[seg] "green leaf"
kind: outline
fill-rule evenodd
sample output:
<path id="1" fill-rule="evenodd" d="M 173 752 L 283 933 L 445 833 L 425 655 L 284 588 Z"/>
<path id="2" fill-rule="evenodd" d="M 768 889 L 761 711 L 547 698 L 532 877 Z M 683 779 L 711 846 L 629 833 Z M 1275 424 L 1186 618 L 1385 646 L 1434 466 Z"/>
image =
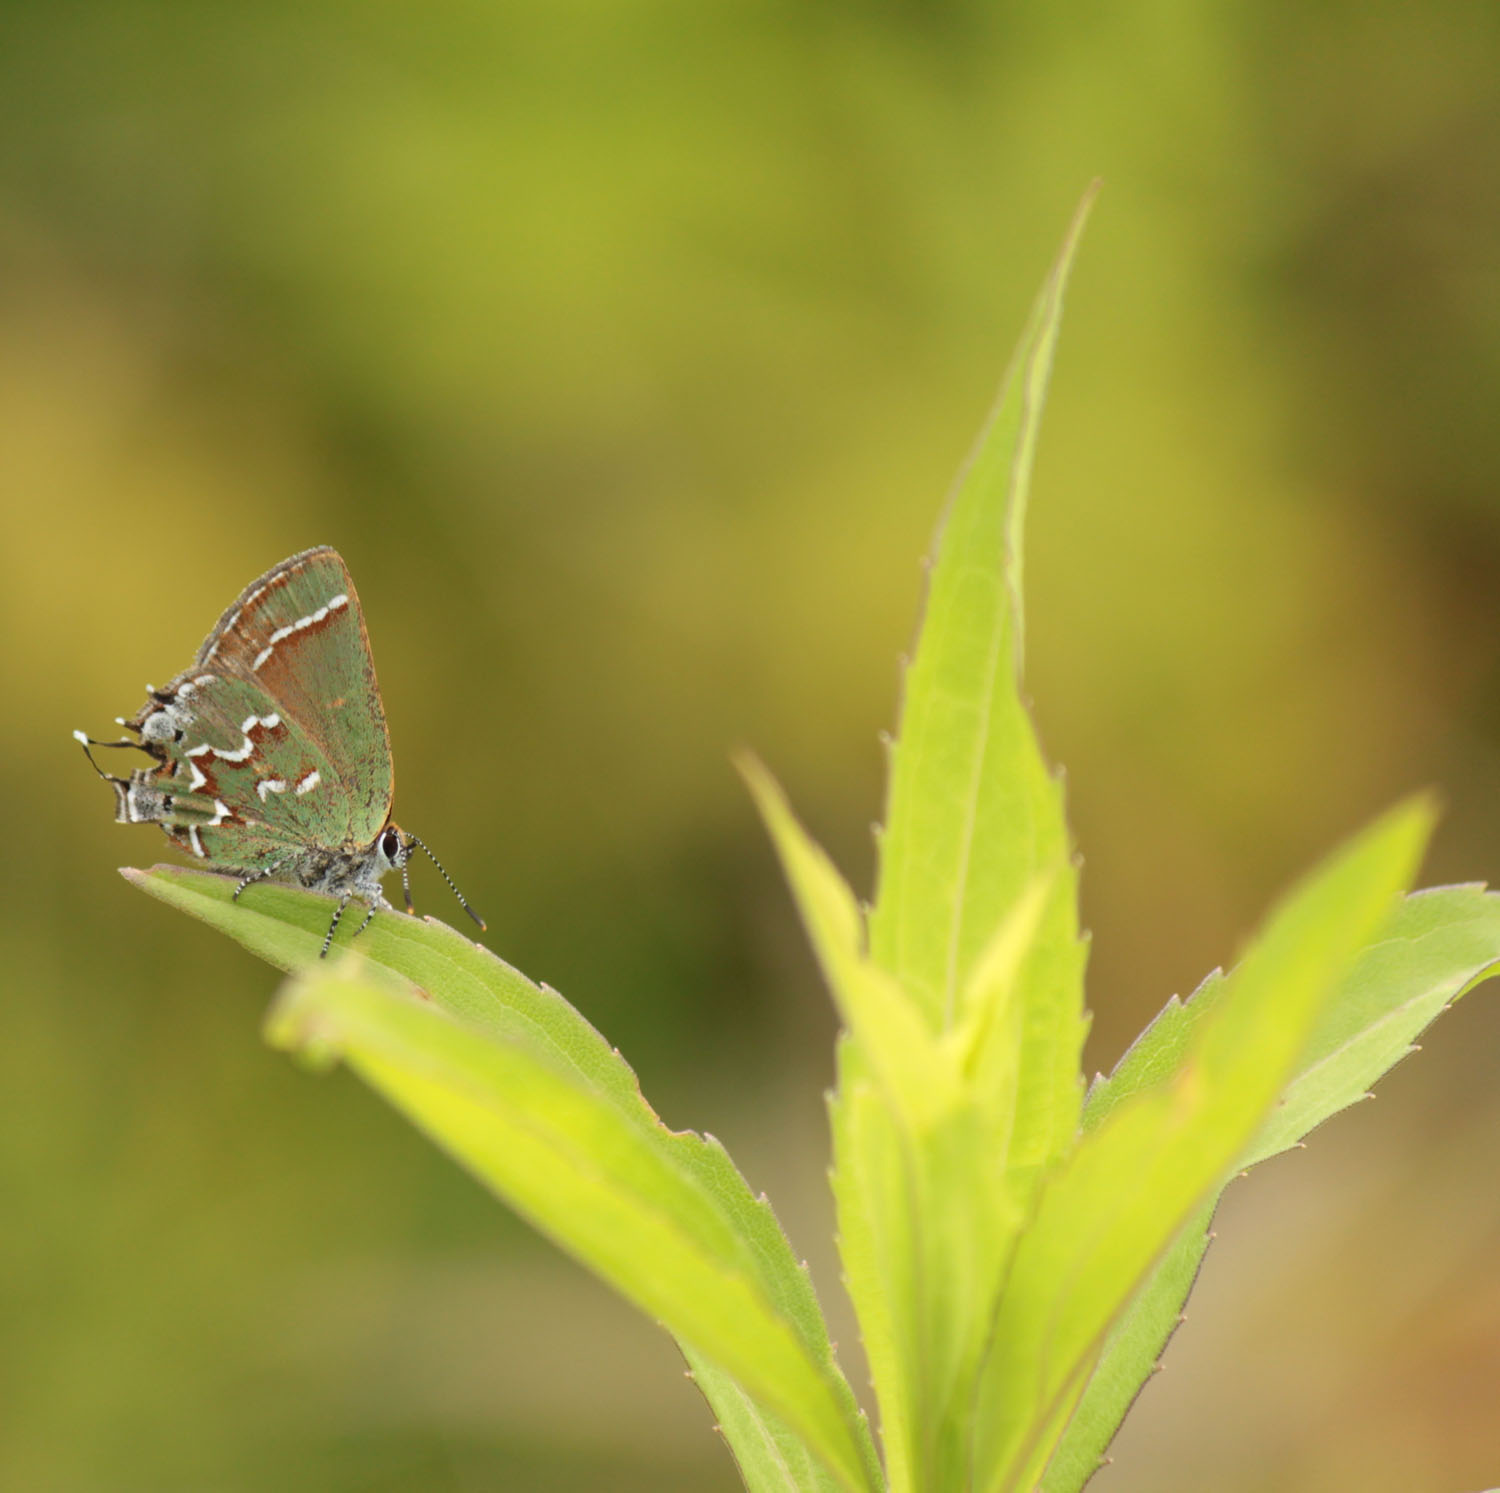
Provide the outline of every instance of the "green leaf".
<path id="1" fill-rule="evenodd" d="M 1500 897 L 1476 886 L 1425 889 L 1402 900 L 1375 943 L 1364 954 L 1324 1012 L 1282 1100 L 1236 1165 L 1244 1169 L 1291 1147 L 1333 1114 L 1365 1098 L 1372 1084 L 1413 1050 L 1412 1042 L 1450 1003 L 1494 973 L 1500 961 Z"/>
<path id="2" fill-rule="evenodd" d="M 751 1398 L 729 1374 L 689 1348 L 685 1350 L 693 1379 L 718 1416 L 718 1427 L 733 1455 L 748 1493 L 838 1493 L 842 1485 L 813 1456 L 804 1440 L 785 1422 Z"/>
<path id="3" fill-rule="evenodd" d="M 918 1258 L 911 1233 L 915 1213 L 906 1184 L 910 1163 L 906 1140 L 894 1111 L 870 1075 L 869 1065 L 852 1039 L 844 1036 L 837 1046 L 837 1087 L 828 1105 L 835 1161 L 831 1174 L 844 1283 L 855 1309 L 879 1407 L 886 1476 L 892 1493 L 908 1493 L 917 1486 L 913 1475 L 917 1370 L 915 1308 L 919 1293 Z"/>
<path id="4" fill-rule="evenodd" d="M 846 1281 L 860 1319 L 880 1407 L 888 1477 L 897 1491 L 957 1486 L 966 1469 L 973 1388 L 998 1287 L 1036 1179 L 1076 1130 L 1081 1091 L 1076 1069 L 1084 1028 L 1076 888 L 1059 787 L 1046 767 L 1019 691 L 1021 596 L 1020 537 L 1038 419 L 1055 340 L 1063 286 L 1088 206 L 1086 198 L 1067 236 L 946 521 L 918 654 L 909 675 L 882 854 L 880 896 L 867 929 L 847 884 L 797 823 L 770 777 L 752 763 L 744 769 L 783 862 L 849 1037 L 839 1045 L 839 1093 L 833 1104 L 834 1184 Z"/>
<path id="5" fill-rule="evenodd" d="M 1472 885 L 1420 891 L 1401 900 L 1328 1002 L 1280 1100 L 1234 1168 L 1239 1171 L 1293 1145 L 1330 1116 L 1358 1101 L 1375 1081 L 1410 1052 L 1413 1039 L 1449 1004 L 1495 972 L 1500 962 L 1500 896 Z M 1093 1472 L 1176 1325 L 1207 1245 L 1206 1228 L 1217 1198 L 1177 1240 L 1111 1334 L 1099 1364 L 1043 1480 L 1044 1493 L 1075 1493 Z M 1132 1095 L 1180 1068 L 1191 1035 L 1222 998 L 1226 981 L 1215 974 L 1185 1003 L 1171 1001 L 1107 1078 L 1096 1082 L 1085 1110 L 1085 1125 L 1092 1128 Z"/>
<path id="6" fill-rule="evenodd" d="M 1108 1446 L 1182 1320 L 1182 1311 L 1210 1242 L 1209 1228 L 1217 1201 L 1201 1209 L 1176 1238 L 1116 1324 L 1038 1486 L 1041 1493 L 1078 1493 L 1103 1463 Z"/>
<path id="7" fill-rule="evenodd" d="M 1023 1039 L 1024 995 L 1023 976 L 1045 918 L 1048 904 L 1065 882 L 1060 870 L 1051 874 L 1039 874 L 1006 915 L 970 972 L 960 1004 L 958 1021 L 944 1033 L 940 1044 L 979 1098 L 993 1111 L 997 1130 L 1008 1156 L 1019 1078 L 1018 1069 Z M 1071 887 L 1061 894 L 1072 896 Z"/>
<path id="8" fill-rule="evenodd" d="M 779 1427 L 778 1436 L 799 1438 L 846 1490 L 877 1489 L 882 1484 L 872 1439 L 833 1355 L 814 1293 L 767 1204 L 755 1198 L 717 1141 L 664 1128 L 642 1097 L 631 1068 L 568 1003 L 443 924 L 382 911 L 360 938 L 356 974 L 346 958 L 317 959 L 330 905 L 327 898 L 281 885 L 257 887 L 234 904 L 232 878 L 163 867 L 125 873 L 135 886 L 219 928 L 278 967 L 311 972 L 290 987 L 274 1017 L 279 1038 L 317 1058 L 337 1053 L 539 1227 L 677 1335 L 693 1361 L 732 1376 Z M 714 1400 L 727 1438 L 747 1423 Z M 757 1453 L 734 1446 L 735 1455 L 753 1466 Z M 720 1385 L 712 1373 L 698 1376 L 706 1389 Z M 427 999 L 412 999 L 406 981 Z"/>
<path id="9" fill-rule="evenodd" d="M 959 1066 L 941 1048 L 901 985 L 865 957 L 863 920 L 851 890 L 826 855 L 795 818 L 779 786 L 759 762 L 746 755 L 739 765 L 776 847 L 839 1013 L 869 1062 L 881 1086 L 915 1133 L 929 1131 L 958 1098 Z"/>
<path id="10" fill-rule="evenodd" d="M 830 1107 L 836 1164 L 833 1180 L 846 1285 L 861 1325 L 872 1381 L 881 1410 L 888 1478 L 898 1493 L 912 1486 L 908 1438 L 921 1422 L 929 1315 L 919 1305 L 934 1275 L 921 1244 L 926 1218 L 912 1191 L 920 1183 L 916 1148 L 954 1101 L 953 1083 L 930 1031 L 898 983 L 865 957 L 863 920 L 852 893 L 828 858 L 797 821 L 777 784 L 757 761 L 746 757 L 739 764 L 778 852 L 817 957 L 847 1031 L 838 1045 L 839 1085 Z"/>
<path id="11" fill-rule="evenodd" d="M 1117 1317 L 1183 1228 L 1215 1196 L 1275 1105 L 1332 992 L 1391 911 L 1391 902 L 1409 881 L 1431 827 L 1432 808 L 1420 799 L 1390 812 L 1285 898 L 1188 1041 L 1176 1070 L 1121 1101 L 1092 1129 L 1042 1191 L 1035 1220 L 1019 1242 L 994 1327 L 994 1347 L 981 1375 L 973 1486 L 982 1493 L 1029 1489 L 1039 1480 Z"/>
<path id="12" fill-rule="evenodd" d="M 1057 876 L 1038 878 L 994 935 L 968 981 L 959 1024 L 936 1039 L 899 984 L 865 957 L 860 912 L 846 883 L 794 817 L 781 791 L 759 764 L 747 758 L 741 765 L 779 853 L 849 1035 L 841 1050 L 835 1190 L 846 1238 L 862 1240 L 847 1279 L 869 1342 L 872 1378 L 882 1409 L 893 1487 L 957 1487 L 966 1467 L 973 1381 L 984 1351 L 993 1301 L 1025 1209 L 1009 1168 L 1020 1029 L 1019 976 Z"/>
<path id="13" fill-rule="evenodd" d="M 986 1303 L 993 1301 L 1006 1255 L 1002 1244 L 1019 1226 L 1019 1210 L 1003 1216 L 1009 1200 L 995 1167 L 986 1168 L 982 1116 L 972 1103 L 957 1105 L 917 1143 L 865 1065 L 856 1043 L 846 1038 L 840 1045 L 839 1090 L 831 1108 L 837 1163 L 833 1176 L 846 1285 L 857 1309 L 879 1403 L 889 1485 L 897 1493 L 960 1486 L 966 1455 L 972 1383 L 985 1343 Z"/>
<path id="14" fill-rule="evenodd" d="M 907 676 L 900 731 L 891 752 L 891 775 L 876 902 L 870 917 L 871 956 L 911 993 L 936 1031 L 956 1022 L 965 985 L 996 930 L 1039 875 L 1062 867 L 1060 895 L 1050 900 L 1022 984 L 1026 1005 L 1014 1143 L 1018 1160 L 1040 1168 L 1062 1153 L 1076 1130 L 1079 1101 L 1078 1065 L 1084 1030 L 1082 982 L 1085 953 L 1077 931 L 1076 886 L 1060 784 L 1046 765 L 1020 690 L 1022 643 L 1022 535 L 1035 443 L 1058 327 L 1064 287 L 1093 192 L 1076 214 L 1005 379 L 993 413 L 950 504 L 940 534 L 918 646 Z"/>
<path id="15" fill-rule="evenodd" d="M 872 1341 L 872 1377 L 891 1439 L 913 1438 L 914 1485 L 944 1487 L 962 1472 L 969 1387 L 983 1349 L 985 1324 L 1005 1255 L 1004 1241 L 1013 1236 L 1022 1215 L 1004 1183 L 1005 1145 L 992 1143 L 991 1108 L 977 1102 L 964 1065 L 983 1039 L 939 1043 L 898 983 L 864 957 L 860 912 L 845 882 L 792 815 L 784 797 L 764 769 L 749 759 L 741 765 L 776 845 L 850 1037 L 841 1048 L 841 1102 L 848 1100 L 848 1123 L 836 1122 L 840 1162 L 835 1195 L 856 1203 L 870 1248 L 868 1268 L 850 1276 L 851 1296 Z M 987 967 L 998 981 L 1022 954 L 1036 915 L 1021 918 Z M 902 1488 L 905 1469 L 892 1480 Z"/>

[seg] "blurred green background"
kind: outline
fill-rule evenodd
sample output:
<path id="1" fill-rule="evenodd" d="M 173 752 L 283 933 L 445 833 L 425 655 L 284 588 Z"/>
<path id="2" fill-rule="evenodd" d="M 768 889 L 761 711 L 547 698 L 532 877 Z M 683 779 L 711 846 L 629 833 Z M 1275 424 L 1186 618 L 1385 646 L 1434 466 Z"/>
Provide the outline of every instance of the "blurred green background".
<path id="1" fill-rule="evenodd" d="M 490 921 L 492 947 L 565 993 L 627 1053 L 664 1118 L 719 1134 L 810 1259 L 856 1382 L 864 1380 L 831 1249 L 822 1091 L 831 1078 L 831 1016 L 728 752 L 753 744 L 857 883 L 869 887 L 887 727 L 920 593 L 918 558 L 1077 195 L 1096 172 L 1106 181 L 1075 277 L 1037 475 L 1028 576 L 1030 683 L 1048 752 L 1067 767 L 1092 933 L 1090 1063 L 1107 1067 L 1163 999 L 1229 958 L 1276 890 L 1338 837 L 1412 786 L 1439 784 L 1449 805 L 1427 880 L 1500 874 L 1500 13 L 1463 3 L 1014 6 L 955 0 L 792 3 L 53 3 L 0 8 L 0 674 L 6 690 L 5 1029 L 0 1045 L 0 1487 L 31 1490 L 731 1490 L 738 1480 L 669 1342 L 516 1222 L 344 1075 L 314 1080 L 258 1040 L 274 973 L 126 887 L 112 868 L 165 858 L 159 834 L 118 826 L 67 732 L 110 733 L 256 573 L 307 544 L 336 543 L 359 581 L 393 730 L 400 820 L 426 837 Z M 1460 1492 L 1500 1481 L 1499 990 L 1459 1006 L 1370 1104 L 1232 1190 L 1190 1315 L 1098 1489 Z M 459 920 L 438 879 L 417 869 L 420 907 Z"/>

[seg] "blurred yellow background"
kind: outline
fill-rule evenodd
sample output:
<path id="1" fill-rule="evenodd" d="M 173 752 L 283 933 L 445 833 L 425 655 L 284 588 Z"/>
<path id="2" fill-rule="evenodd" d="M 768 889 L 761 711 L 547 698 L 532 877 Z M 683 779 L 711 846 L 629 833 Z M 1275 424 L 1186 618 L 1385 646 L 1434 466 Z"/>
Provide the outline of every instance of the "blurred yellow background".
<path id="1" fill-rule="evenodd" d="M 263 568 L 313 542 L 337 544 L 359 582 L 393 732 L 401 823 L 425 836 L 490 922 L 492 947 L 568 996 L 627 1053 L 664 1118 L 719 1134 L 809 1257 L 856 1383 L 864 1381 L 831 1247 L 823 1108 L 833 1023 L 729 753 L 755 747 L 857 883 L 869 887 L 886 728 L 919 600 L 919 556 L 1074 202 L 1095 173 L 1106 181 L 1074 278 L 1036 480 L 1028 579 L 1029 684 L 1049 754 L 1067 768 L 1092 933 L 1090 1064 L 1107 1067 L 1161 1002 L 1231 957 L 1276 890 L 1340 836 L 1414 785 L 1439 784 L 1449 806 L 1426 880 L 1500 875 L 1500 13 L 1466 4 L 1023 7 L 949 1 L 199 4 L 9 5 L 0 12 L 0 677 L 5 687 L 5 1032 L 0 1044 L 0 1487 L 41 1491 L 730 1490 L 738 1480 L 669 1342 L 499 1208 L 345 1075 L 311 1079 L 258 1040 L 274 973 L 126 887 L 112 868 L 167 858 L 156 831 L 122 828 L 67 733 L 100 734 L 188 660 L 219 611 Z M 1457 1008 L 1368 1104 L 1230 1192 L 1189 1319 L 1118 1443 L 1098 1490 L 1459 1493 L 1500 1482 L 1499 989 Z M 436 875 L 416 869 L 421 909 L 461 920 Z"/>

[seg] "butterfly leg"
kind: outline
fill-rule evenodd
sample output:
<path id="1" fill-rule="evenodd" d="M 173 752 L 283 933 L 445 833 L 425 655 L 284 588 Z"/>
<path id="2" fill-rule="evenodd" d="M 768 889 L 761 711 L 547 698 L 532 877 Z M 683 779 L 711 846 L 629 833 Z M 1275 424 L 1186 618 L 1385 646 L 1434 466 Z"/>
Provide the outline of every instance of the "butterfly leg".
<path id="1" fill-rule="evenodd" d="M 352 894 L 344 893 L 339 900 L 323 942 L 319 957 L 325 958 L 331 945 L 336 930 L 347 906 Z"/>
<path id="2" fill-rule="evenodd" d="M 292 861 L 296 857 L 286 856 L 264 867 L 251 872 L 240 879 L 232 896 L 232 901 L 237 901 L 244 890 L 262 880 L 269 878 Z"/>
<path id="3" fill-rule="evenodd" d="M 378 909 L 378 902 L 373 901 L 368 904 L 365 916 L 352 937 L 357 938 L 367 928 Z"/>
<path id="4" fill-rule="evenodd" d="M 365 919 L 354 932 L 354 938 L 350 939 L 351 944 L 371 925 L 371 920 L 380 909 L 380 902 L 371 902 L 365 910 Z"/>

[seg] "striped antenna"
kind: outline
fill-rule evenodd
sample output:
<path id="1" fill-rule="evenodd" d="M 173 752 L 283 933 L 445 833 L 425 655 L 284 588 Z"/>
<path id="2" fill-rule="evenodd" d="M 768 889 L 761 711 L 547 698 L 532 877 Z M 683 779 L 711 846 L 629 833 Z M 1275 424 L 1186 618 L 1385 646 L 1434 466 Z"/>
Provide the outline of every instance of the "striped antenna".
<path id="1" fill-rule="evenodd" d="M 403 888 L 406 898 L 408 911 L 413 910 L 407 874 L 411 846 L 419 847 L 434 865 L 462 907 L 483 931 L 487 928 L 485 921 L 474 911 L 439 860 L 418 836 L 404 831 L 406 854 L 402 861 Z"/>

